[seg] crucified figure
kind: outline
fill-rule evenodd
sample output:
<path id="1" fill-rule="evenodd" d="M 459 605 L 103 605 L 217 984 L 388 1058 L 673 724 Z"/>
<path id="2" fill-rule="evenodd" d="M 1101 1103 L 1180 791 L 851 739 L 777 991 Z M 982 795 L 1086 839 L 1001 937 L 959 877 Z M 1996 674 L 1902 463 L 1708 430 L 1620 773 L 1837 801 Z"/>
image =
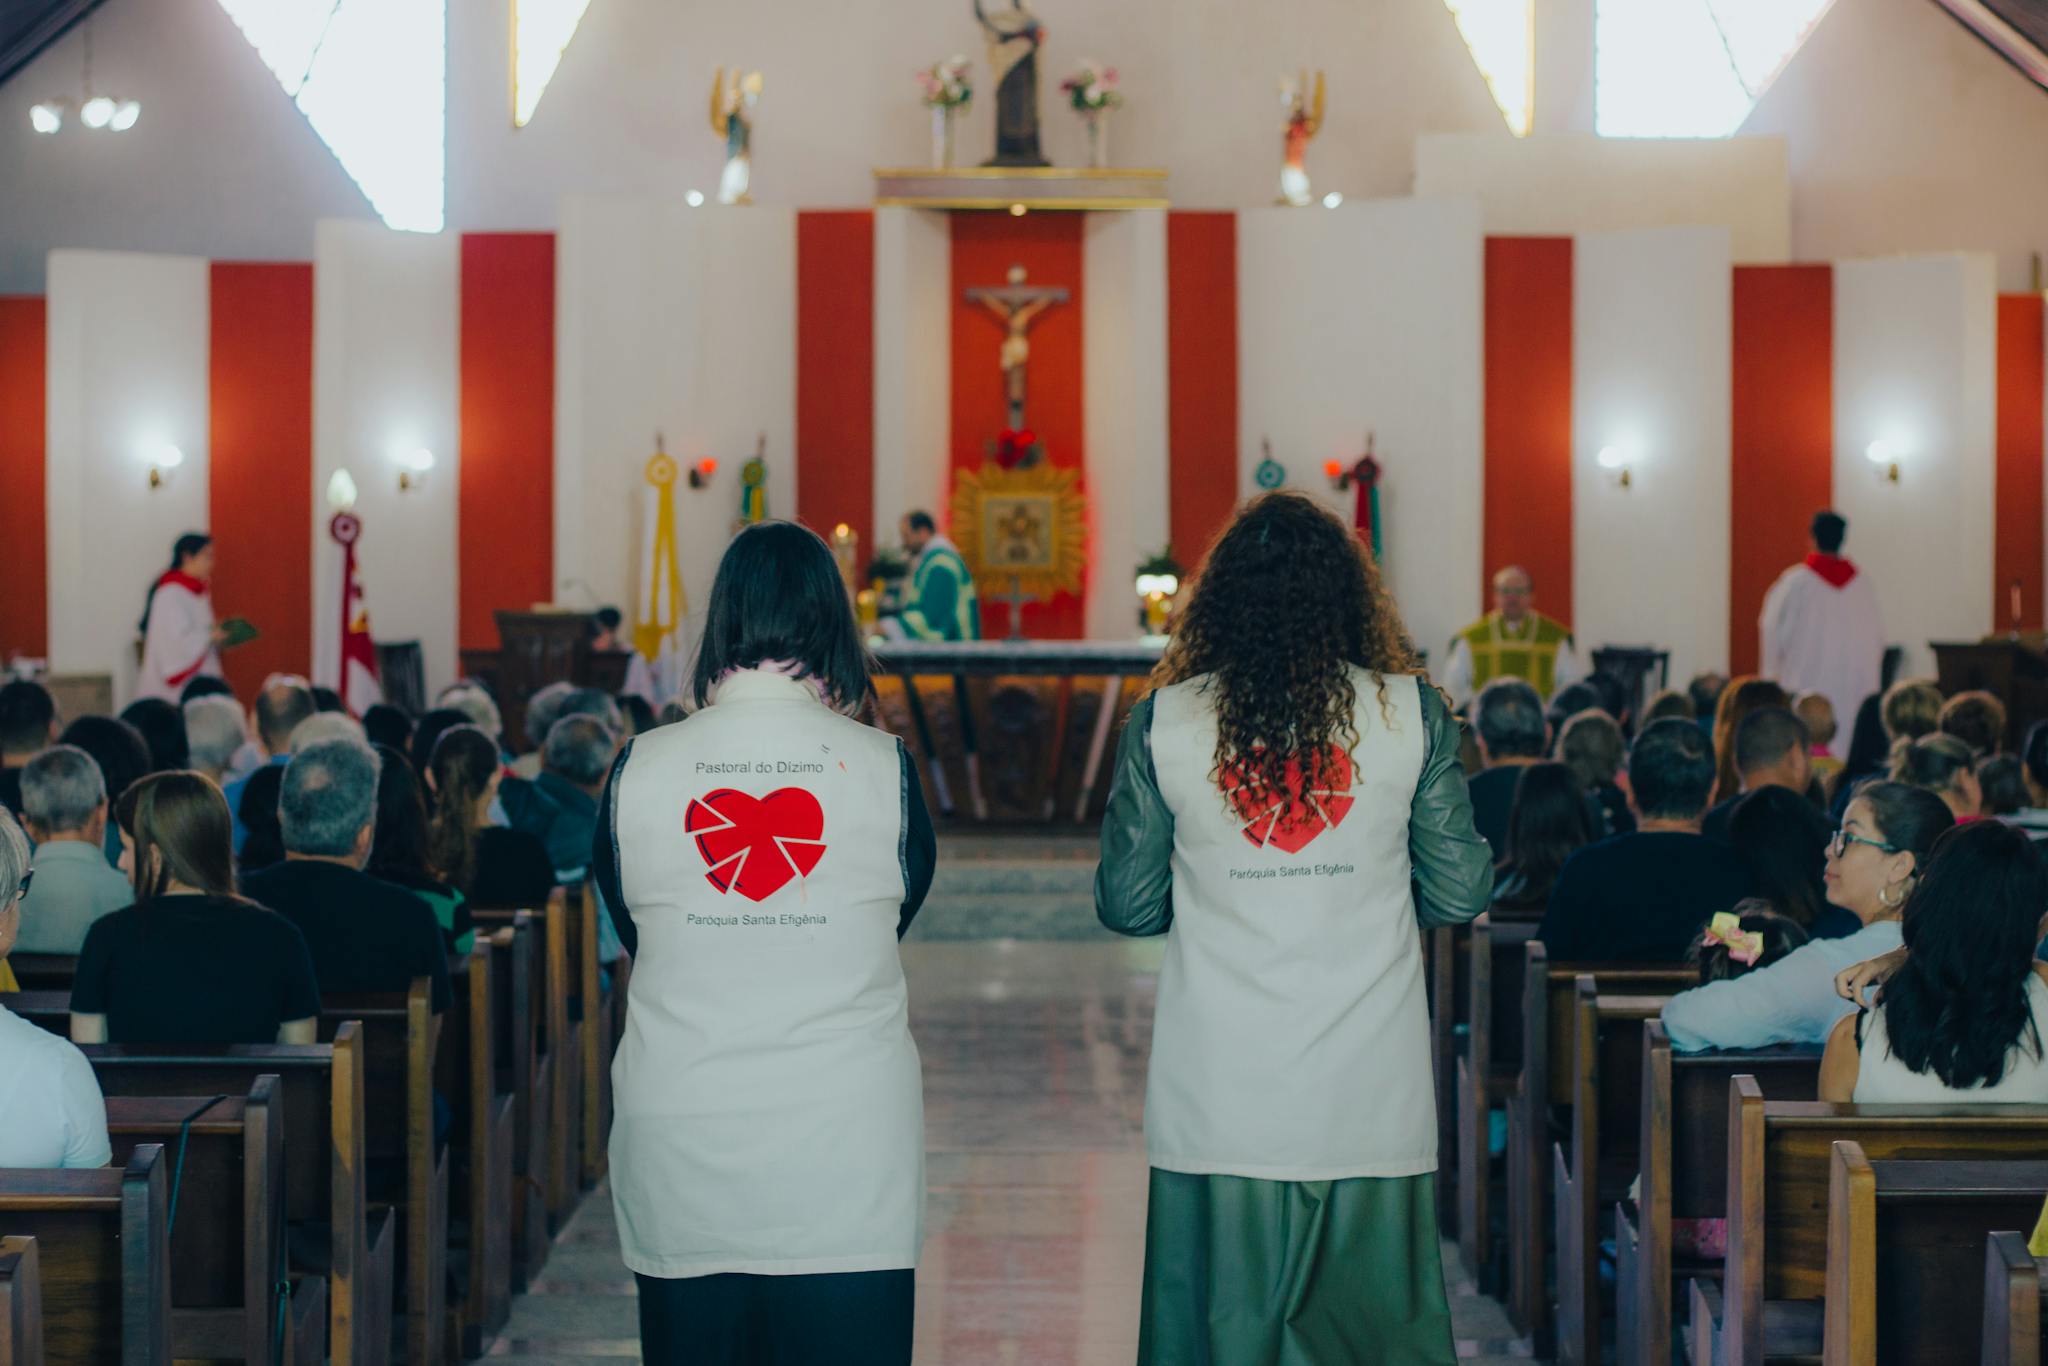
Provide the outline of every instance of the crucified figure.
<path id="1" fill-rule="evenodd" d="M 1002 321 L 1006 330 L 1000 353 L 1000 365 L 1004 373 L 1009 426 L 1013 431 L 1025 428 L 1026 375 L 1030 349 L 1027 335 L 1036 318 L 1051 306 L 1069 301 L 1067 288 L 1027 286 L 1025 269 L 1015 264 L 1007 272 L 1007 286 L 999 288 L 977 287 L 965 291 L 966 300 L 980 304 Z"/>

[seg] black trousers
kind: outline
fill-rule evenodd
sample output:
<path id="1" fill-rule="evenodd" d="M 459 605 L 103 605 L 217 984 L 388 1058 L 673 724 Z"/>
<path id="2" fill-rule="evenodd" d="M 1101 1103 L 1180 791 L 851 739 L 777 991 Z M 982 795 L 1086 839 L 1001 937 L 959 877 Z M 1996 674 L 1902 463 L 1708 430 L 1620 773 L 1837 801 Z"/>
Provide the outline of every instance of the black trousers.
<path id="1" fill-rule="evenodd" d="M 784 1276 L 729 1274 L 667 1280 L 636 1274 L 643 1359 L 647 1366 L 909 1366 L 912 1353 L 915 1272 L 905 1269 L 873 1272 Z"/>

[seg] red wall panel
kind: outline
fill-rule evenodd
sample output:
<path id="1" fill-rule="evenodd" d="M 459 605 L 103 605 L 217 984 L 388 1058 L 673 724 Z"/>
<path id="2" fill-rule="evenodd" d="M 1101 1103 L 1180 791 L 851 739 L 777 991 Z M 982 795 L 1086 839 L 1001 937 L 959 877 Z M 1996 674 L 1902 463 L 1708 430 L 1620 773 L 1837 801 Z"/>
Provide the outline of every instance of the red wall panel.
<path id="1" fill-rule="evenodd" d="M 1235 213 L 1176 210 L 1167 219 L 1168 279 L 1168 472 L 1169 534 L 1178 559 L 1190 569 L 1235 509 L 1238 485 L 1238 352 Z"/>
<path id="2" fill-rule="evenodd" d="M 2048 397 L 2048 376 L 2044 376 L 2044 300 L 2040 294 L 2002 295 L 1998 302 L 1994 588 L 1993 627 L 2003 631 L 2014 627 L 2010 601 L 2013 584 L 2020 588 L 2021 630 L 2041 630 L 2043 621 L 2044 567 L 2043 482 L 2044 446 L 2044 397 Z"/>
<path id="3" fill-rule="evenodd" d="M 908 509 L 874 509 L 874 388 L 873 297 L 874 222 L 871 210 L 801 212 L 797 222 L 796 516 L 828 540 L 833 527 L 843 521 L 858 535 L 862 567 L 877 547 L 875 517 L 885 518 L 884 528 L 893 536 L 894 518 Z"/>
<path id="4" fill-rule="evenodd" d="M 1568 624 L 1572 621 L 1572 484 L 1573 244 L 1570 238 L 1487 238 L 1485 260 L 1484 375 L 1485 416 L 1484 427 L 1482 600 L 1490 606 L 1490 576 L 1503 565 L 1519 564 L 1532 575 L 1538 610 Z M 1434 656 L 1446 643 L 1424 642 Z"/>

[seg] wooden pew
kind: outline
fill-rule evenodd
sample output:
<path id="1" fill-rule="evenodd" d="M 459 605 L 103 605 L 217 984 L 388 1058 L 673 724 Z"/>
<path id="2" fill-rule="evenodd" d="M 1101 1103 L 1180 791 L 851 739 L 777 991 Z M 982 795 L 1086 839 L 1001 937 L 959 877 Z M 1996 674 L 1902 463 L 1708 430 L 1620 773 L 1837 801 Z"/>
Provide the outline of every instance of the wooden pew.
<path id="1" fill-rule="evenodd" d="M 34 1237 L 0 1237 L 0 1366 L 44 1366 L 44 1340 L 42 1320 L 38 1245 Z"/>
<path id="2" fill-rule="evenodd" d="M 122 1169 L 0 1171 L 0 1224 L 12 1236 L 36 1239 L 43 1319 L 45 1359 L 52 1366 L 171 1366 L 171 1266 L 168 1245 L 168 1154 L 160 1145 L 138 1146 Z"/>
<path id="3" fill-rule="evenodd" d="M 1524 946 L 1522 1016 L 1524 1059 L 1521 1078 L 1508 1107 L 1507 1172 L 1509 1250 L 1509 1312 L 1518 1330 L 1532 1338 L 1538 1356 L 1552 1356 L 1553 1323 L 1548 1296 L 1549 1175 L 1553 1125 L 1568 1125 L 1573 1098 L 1569 1066 L 1575 1020 L 1576 978 L 1590 972 L 1600 993 L 1664 996 L 1698 983 L 1696 970 L 1681 964 L 1577 964 L 1552 962 L 1542 941 L 1532 939 Z"/>
<path id="4" fill-rule="evenodd" d="M 22 991 L 57 991 L 68 996 L 75 978 L 78 959 L 76 955 L 67 955 L 15 952 L 8 956 L 7 961 Z"/>
<path id="5" fill-rule="evenodd" d="M 476 912 L 479 945 L 487 944 L 491 955 L 498 1086 L 512 1096 L 513 1149 L 511 1175 L 512 1287 L 522 1293 L 539 1274 L 551 1249 L 547 1224 L 548 1120 L 551 1107 L 552 1065 L 541 1044 L 539 1000 L 543 989 L 540 938 L 532 911 Z"/>
<path id="6" fill-rule="evenodd" d="M 1985 1242 L 1992 1232 L 2037 1216 L 2048 1193 L 2048 1161 L 1871 1161 L 1857 1141 L 1839 1140 L 1831 1145 L 1823 1362 L 1830 1366 L 1973 1366 L 1980 1360 L 1985 1309 L 1981 1272 Z"/>
<path id="7" fill-rule="evenodd" d="M 1438 1136 L 1437 1198 L 1440 1235 L 1449 1238 L 1459 1235 L 1462 1206 L 1458 1186 L 1463 1174 L 1457 1163 L 1457 1110 L 1455 1089 L 1458 1027 L 1468 1016 L 1461 995 L 1465 988 L 1463 960 L 1470 947 L 1470 926 L 1452 926 L 1422 931 L 1421 940 Z"/>
<path id="8" fill-rule="evenodd" d="M 283 1307 L 277 1289 L 286 1282 L 283 1084 L 276 1074 L 256 1077 L 246 1096 L 112 1097 L 105 1102 L 113 1162 L 118 1165 L 145 1143 L 163 1146 L 171 1164 L 172 1340 L 179 1358 L 266 1363 L 281 1359 L 318 1363 L 323 1358 L 326 1338 L 326 1281 L 303 1278 Z"/>
<path id="9" fill-rule="evenodd" d="M 488 1341 L 509 1319 L 511 1288 L 513 1097 L 501 1089 L 496 1059 L 496 983 L 488 941 L 479 941 L 468 959 L 451 962 L 452 1005 L 445 1022 L 437 1086 L 452 1108 L 451 1140 L 463 1154 L 463 1161 L 453 1164 L 452 1208 L 461 1210 L 468 1232 L 467 1260 L 460 1301 L 450 1314 L 450 1357 L 465 1359 L 481 1356 Z"/>
<path id="10" fill-rule="evenodd" d="M 385 1366 L 390 1360 L 396 1234 L 391 1212 L 371 1209 L 366 1192 L 364 1066 L 361 1027 L 351 1024 L 336 1031 L 330 1043 L 314 1045 L 243 1045 L 215 1048 L 185 1046 L 91 1045 L 83 1049 L 106 1096 L 199 1096 L 245 1094 L 259 1075 L 276 1074 L 284 1092 L 285 1205 L 288 1220 L 298 1234 L 294 1267 L 326 1276 L 328 1308 L 327 1353 L 336 1366 Z"/>
<path id="11" fill-rule="evenodd" d="M 1823 1344 L 1830 1165 L 1835 1140 L 1853 1140 L 1870 1158 L 2004 1161 L 2034 1159 L 2048 1148 L 2048 1106 L 1862 1106 L 1807 1102 L 1768 1102 L 1753 1078 L 1739 1075 L 1730 1082 L 1728 1122 L 1728 1255 L 1721 1284 L 1696 1279 L 1689 1287 L 1693 1313 L 1689 1331 L 1693 1360 L 1731 1366 L 1762 1366 L 1768 1359 L 1818 1356 Z"/>
<path id="12" fill-rule="evenodd" d="M 333 1038 L 353 1022 L 361 1027 L 365 1105 L 364 1149 L 372 1199 L 395 1205 L 399 1209 L 404 1251 L 406 1366 L 442 1366 L 447 1348 L 446 1268 L 449 1160 L 434 1131 L 436 1062 L 443 1021 L 432 1013 L 431 980 L 418 976 L 406 993 L 324 994 L 320 1025 L 322 1037 Z"/>
<path id="13" fill-rule="evenodd" d="M 1619 1203 L 1616 1213 L 1618 1356 L 1624 1366 L 1670 1366 L 1674 1293 L 1695 1277 L 1718 1278 L 1721 1264 L 1674 1260 L 1672 1230 L 1676 1219 L 1724 1219 L 1726 1212 L 1728 1086 L 1733 1075 L 1752 1075 L 1767 1100 L 1805 1100 L 1815 1095 L 1822 1049 L 1818 1045 L 1685 1053 L 1675 1051 L 1660 1019 L 1644 1023 L 1638 1151 L 1640 1185 L 1634 1200 Z"/>
<path id="14" fill-rule="evenodd" d="M 578 994 L 574 946 L 581 934 L 581 898 L 572 899 L 558 887 L 538 913 L 541 922 L 539 1013 L 540 1044 L 549 1074 L 546 1117 L 546 1204 L 550 1231 L 557 1231 L 575 1209 L 581 1177 L 582 1100 L 584 1072 L 581 1022 L 572 1008 L 572 998 Z M 480 925 L 496 922 L 511 911 L 473 911 Z"/>
<path id="15" fill-rule="evenodd" d="M 2042 1349 L 2043 1290 L 2048 1284 L 2048 1259 L 2035 1258 L 2029 1251 L 2027 1235 L 2015 1230 L 1991 1232 L 1986 1238 L 1984 1261 L 1984 1308 L 1981 1366 L 2040 1366 L 2048 1360 Z"/>
<path id="16" fill-rule="evenodd" d="M 69 991 L 37 990 L 25 990 L 14 993 L 0 993 L 0 1004 L 16 1015 L 61 1038 L 69 1039 Z"/>
<path id="17" fill-rule="evenodd" d="M 1669 996 L 1603 994 L 1590 973 L 1576 978 L 1569 1084 L 1572 1095 L 1570 1142 L 1552 1145 L 1553 1183 L 1556 1214 L 1557 1360 L 1575 1366 L 1597 1366 L 1601 1359 L 1601 1303 L 1598 1274 L 1600 1212 L 1623 1197 L 1638 1171 L 1644 1025 L 1657 1019 Z"/>
<path id="18" fill-rule="evenodd" d="M 601 913 L 596 900 L 594 883 L 586 880 L 581 891 L 576 950 L 577 998 L 581 1005 L 581 1072 L 584 1079 L 581 1110 L 581 1187 L 592 1190 L 608 1169 L 607 1148 L 612 1109 L 611 1064 L 616 1027 L 615 1011 L 621 999 L 617 990 L 603 991 L 600 978 L 598 918 Z"/>
<path id="19" fill-rule="evenodd" d="M 1454 1087 L 1458 1211 L 1457 1232 L 1462 1262 L 1483 1291 L 1496 1292 L 1501 1280 L 1495 1259 L 1491 1148 L 1491 1111 L 1506 1104 L 1518 1086 L 1523 1059 L 1521 995 L 1526 944 L 1536 935 L 1536 919 L 1498 919 L 1489 911 L 1472 922 L 1466 961 L 1466 1027 L 1462 1054 L 1456 1061 Z"/>

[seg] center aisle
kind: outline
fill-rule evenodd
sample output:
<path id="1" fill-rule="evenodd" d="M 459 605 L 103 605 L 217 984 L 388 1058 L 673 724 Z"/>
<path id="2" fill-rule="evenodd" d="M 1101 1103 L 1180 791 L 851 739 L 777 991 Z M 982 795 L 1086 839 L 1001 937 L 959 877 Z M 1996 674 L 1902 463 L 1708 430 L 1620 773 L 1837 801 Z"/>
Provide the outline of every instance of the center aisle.
<path id="1" fill-rule="evenodd" d="M 1128 1366 L 1135 1360 L 1146 1194 L 1142 1125 L 1144 1081 L 1161 944 L 1103 937 L 1090 941 L 915 941 L 904 945 L 914 1030 L 924 1063 L 929 1197 L 928 1235 L 918 1281 L 916 1366 Z M 564 1230 L 541 1280 L 514 1305 L 512 1318 L 492 1357 L 565 1366 L 605 1366 L 639 1359 L 632 1282 L 620 1263 L 608 1189 L 599 1187 Z M 1477 1297 L 1453 1270 L 1452 1304 L 1461 1357 L 1477 1361 L 1527 1359 L 1496 1304 Z"/>

